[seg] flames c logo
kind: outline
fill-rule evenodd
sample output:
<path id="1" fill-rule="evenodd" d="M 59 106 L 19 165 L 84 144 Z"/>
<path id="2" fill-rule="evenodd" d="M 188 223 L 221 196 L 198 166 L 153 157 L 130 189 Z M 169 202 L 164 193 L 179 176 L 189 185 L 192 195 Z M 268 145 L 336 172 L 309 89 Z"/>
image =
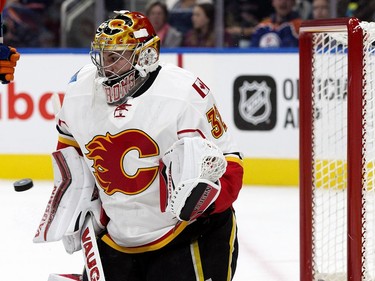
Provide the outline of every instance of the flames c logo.
<path id="1" fill-rule="evenodd" d="M 94 175 L 103 190 L 110 195 L 116 192 L 121 192 L 130 195 L 140 193 L 149 187 L 155 179 L 158 173 L 158 165 L 147 167 L 133 167 L 138 163 L 138 159 L 159 156 L 159 147 L 149 136 L 142 131 L 136 130 L 127 130 L 116 135 L 112 135 L 108 133 L 104 136 L 96 136 L 86 145 L 86 149 L 89 151 L 86 155 L 88 159 L 93 160 Z M 138 158 L 127 162 L 125 158 L 129 153 L 135 151 L 138 153 Z M 131 167 L 135 172 L 129 173 L 124 167 Z"/>

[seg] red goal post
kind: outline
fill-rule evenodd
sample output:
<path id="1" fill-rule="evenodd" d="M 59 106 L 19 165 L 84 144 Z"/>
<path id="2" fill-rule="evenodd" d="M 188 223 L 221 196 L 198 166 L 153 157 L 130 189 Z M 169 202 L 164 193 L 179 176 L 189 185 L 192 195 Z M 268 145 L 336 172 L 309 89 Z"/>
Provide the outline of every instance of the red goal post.
<path id="1" fill-rule="evenodd" d="M 303 22 L 300 32 L 300 219 L 300 281 L 342 281 L 347 280 L 356 281 L 375 280 L 375 102 L 375 23 L 360 22 L 357 18 L 344 18 L 340 19 L 314 20 Z"/>

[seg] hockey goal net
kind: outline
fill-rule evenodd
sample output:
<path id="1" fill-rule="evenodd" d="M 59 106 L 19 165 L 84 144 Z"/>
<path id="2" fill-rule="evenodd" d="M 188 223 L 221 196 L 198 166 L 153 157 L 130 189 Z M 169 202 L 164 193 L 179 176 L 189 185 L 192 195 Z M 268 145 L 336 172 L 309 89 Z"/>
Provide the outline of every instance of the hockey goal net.
<path id="1" fill-rule="evenodd" d="M 300 228 L 301 232 L 300 259 L 300 281 L 362 281 L 375 280 L 375 92 L 375 23 L 361 22 L 355 18 L 305 21 L 300 30 Z"/>

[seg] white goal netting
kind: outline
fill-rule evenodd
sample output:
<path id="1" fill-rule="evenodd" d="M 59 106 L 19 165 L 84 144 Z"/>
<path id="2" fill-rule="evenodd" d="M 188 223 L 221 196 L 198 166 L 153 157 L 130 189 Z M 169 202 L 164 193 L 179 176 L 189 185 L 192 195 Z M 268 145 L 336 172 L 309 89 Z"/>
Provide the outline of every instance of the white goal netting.
<path id="1" fill-rule="evenodd" d="M 351 78 L 348 68 L 348 31 L 317 31 L 312 36 L 313 47 L 312 70 L 312 159 L 313 170 L 312 189 L 313 194 L 312 203 L 313 220 L 312 225 L 312 247 L 313 255 L 312 260 L 313 280 L 322 281 L 347 281 L 348 255 L 347 241 L 348 237 L 348 199 L 348 176 L 347 172 L 348 160 L 348 133 L 348 123 L 352 121 L 348 115 L 348 82 Z M 363 98 L 362 108 L 358 109 L 362 111 L 362 187 L 362 204 L 361 208 L 362 240 L 362 281 L 375 280 L 375 187 L 374 183 L 375 171 L 375 149 L 374 145 L 375 135 L 374 127 L 375 109 L 375 23 L 364 23 L 360 24 L 364 34 L 363 47 L 363 68 L 355 71 L 362 71 L 363 86 L 362 90 L 355 94 Z"/>

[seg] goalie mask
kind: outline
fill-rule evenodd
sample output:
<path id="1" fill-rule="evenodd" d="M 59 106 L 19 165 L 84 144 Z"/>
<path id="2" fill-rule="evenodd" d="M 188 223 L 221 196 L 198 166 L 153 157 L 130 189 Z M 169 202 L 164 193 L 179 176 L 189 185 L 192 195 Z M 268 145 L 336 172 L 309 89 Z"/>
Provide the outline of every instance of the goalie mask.
<path id="1" fill-rule="evenodd" d="M 118 11 L 115 17 L 107 20 L 98 27 L 94 40 L 91 45 L 91 58 L 98 70 L 99 77 L 105 78 L 103 84 L 106 95 L 107 104 L 116 105 L 123 103 L 127 98 L 132 96 L 148 78 L 148 73 L 154 71 L 158 66 L 160 50 L 160 40 L 149 21 L 145 16 L 138 12 Z"/>

